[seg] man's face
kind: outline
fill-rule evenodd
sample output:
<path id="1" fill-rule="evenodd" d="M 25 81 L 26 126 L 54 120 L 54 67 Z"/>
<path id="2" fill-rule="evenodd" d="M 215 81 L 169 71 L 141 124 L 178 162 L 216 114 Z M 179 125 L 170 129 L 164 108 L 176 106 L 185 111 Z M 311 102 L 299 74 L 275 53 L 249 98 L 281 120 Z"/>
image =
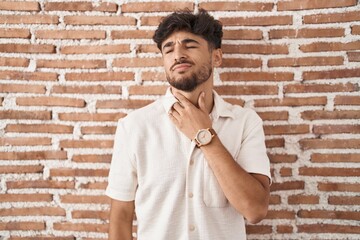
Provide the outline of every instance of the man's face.
<path id="1" fill-rule="evenodd" d="M 213 62 L 212 59 L 212 52 L 209 47 L 207 41 L 201 37 L 185 31 L 178 31 L 170 35 L 162 44 L 162 50 L 164 66 L 167 79 L 171 86 L 183 91 L 191 92 L 199 85 L 203 83 L 212 77 Z"/>

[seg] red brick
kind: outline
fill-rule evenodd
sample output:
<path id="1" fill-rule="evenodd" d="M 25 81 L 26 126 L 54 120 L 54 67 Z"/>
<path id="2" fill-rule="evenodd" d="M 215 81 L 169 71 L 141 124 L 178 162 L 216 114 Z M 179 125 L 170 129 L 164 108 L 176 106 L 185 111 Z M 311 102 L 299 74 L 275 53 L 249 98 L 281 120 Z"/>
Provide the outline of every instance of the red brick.
<path id="1" fill-rule="evenodd" d="M 108 183 L 106 182 L 94 182 L 96 183 L 91 183 L 81 184 L 79 187 L 82 189 L 98 189 L 105 190 L 107 187 Z"/>
<path id="2" fill-rule="evenodd" d="M 243 29 L 239 29 L 241 30 L 223 30 L 223 40 L 259 40 L 263 39 L 263 35 L 261 30 Z"/>
<path id="3" fill-rule="evenodd" d="M 304 181 L 293 181 L 289 182 L 285 182 L 279 183 L 273 182 L 271 186 L 271 192 L 278 191 L 295 190 L 304 189 L 305 184 Z"/>
<path id="4" fill-rule="evenodd" d="M 336 205 L 360 205 L 360 196 L 329 196 L 328 201 L 329 204 Z"/>
<path id="5" fill-rule="evenodd" d="M 304 29 L 278 29 L 270 30 L 269 33 L 269 38 L 271 39 L 292 38 L 296 39 L 299 38 L 321 38 L 340 37 L 344 37 L 345 35 L 345 30 L 342 28 L 328 28 L 310 29 L 306 28 Z"/>
<path id="6" fill-rule="evenodd" d="M 285 146 L 285 142 L 284 138 L 273 138 L 275 139 L 271 139 L 265 140 L 265 144 L 267 148 L 274 148 L 278 147 L 283 148 Z"/>
<path id="7" fill-rule="evenodd" d="M 107 177 L 109 172 L 109 170 L 107 169 L 73 169 L 63 168 L 59 168 L 57 169 L 50 169 L 50 176 L 53 177 L 79 177 L 77 176 L 84 177 Z"/>
<path id="8" fill-rule="evenodd" d="M 69 73 L 65 74 L 65 77 L 67 81 L 129 81 L 134 79 L 134 73 L 130 72 L 97 72 L 95 73 Z"/>
<path id="9" fill-rule="evenodd" d="M 135 109 L 143 107 L 153 102 L 153 100 L 148 100 L 134 99 L 131 99 L 127 100 L 101 100 L 97 102 L 96 107 L 98 109 L 123 109 L 121 108 L 128 109 Z"/>
<path id="10" fill-rule="evenodd" d="M 104 195 L 63 195 L 61 196 L 60 197 L 61 203 L 72 204 L 82 204 L 86 203 L 90 204 L 109 204 L 110 202 L 110 198 Z"/>
<path id="11" fill-rule="evenodd" d="M 141 79 L 144 81 L 166 81 L 166 77 L 164 72 L 149 72 L 143 71 L 141 74 Z"/>
<path id="12" fill-rule="evenodd" d="M 51 139 L 52 138 L 44 137 L 20 137 L 4 137 L 0 139 L 0 146 L 31 146 L 46 145 L 50 145 L 52 144 Z"/>
<path id="13" fill-rule="evenodd" d="M 55 53 L 55 47 L 54 45 L 44 44 L 13 44 L 7 43 L 5 44 L 0 44 L 0 52 L 13 53 Z"/>
<path id="14" fill-rule="evenodd" d="M 264 126 L 264 130 L 266 135 L 274 135 L 293 134 L 305 134 L 310 132 L 310 128 L 309 125 L 303 124 L 295 125 L 289 124 L 287 125 L 266 125 Z"/>
<path id="15" fill-rule="evenodd" d="M 31 151 L 27 152 L 0 152 L 0 159 L 3 160 L 66 160 L 67 158 L 67 152 L 63 151 Z"/>
<path id="16" fill-rule="evenodd" d="M 193 10 L 195 5 L 191 2 L 172 2 L 168 1 L 170 2 L 152 2 L 126 3 L 121 5 L 121 9 L 123 13 L 134 12 L 171 12 L 175 11 L 179 9 L 183 9 L 188 8 L 189 10 Z"/>
<path id="17" fill-rule="evenodd" d="M 14 189 L 33 188 L 45 188 L 64 189 L 73 189 L 75 188 L 75 184 L 74 182 L 66 181 L 43 180 L 36 180 L 32 181 L 8 181 L 6 184 L 9 189 Z"/>
<path id="18" fill-rule="evenodd" d="M 282 167 L 279 172 L 281 177 L 288 177 L 293 176 L 293 172 L 291 168 Z"/>
<path id="19" fill-rule="evenodd" d="M 64 19 L 64 23 L 67 25 L 117 25 L 115 26 L 124 25 L 136 25 L 136 19 L 132 17 L 124 16 L 65 16 Z"/>
<path id="20" fill-rule="evenodd" d="M 88 154 L 86 155 L 74 155 L 72 159 L 72 161 L 76 162 L 80 162 L 81 163 L 83 162 L 88 163 L 86 162 L 93 163 L 99 162 L 106 163 L 110 163 L 111 161 L 112 155 L 110 154 L 94 155 L 96 154 Z"/>
<path id="21" fill-rule="evenodd" d="M 358 50 L 360 47 L 360 41 L 355 41 L 351 42 L 344 43 L 338 42 L 317 42 L 308 44 L 300 45 L 299 49 L 303 52 L 320 52 L 335 51 L 339 51 Z"/>
<path id="22" fill-rule="evenodd" d="M 164 95 L 168 86 L 130 86 L 129 89 L 129 94 L 132 95 Z"/>
<path id="23" fill-rule="evenodd" d="M 98 6 L 95 2 L 94 4 L 90 2 L 46 2 L 44 6 L 44 10 L 47 11 L 93 11 L 112 12 L 116 12 L 117 10 L 117 5 L 114 3 L 106 2 L 100 3 Z"/>
<path id="24" fill-rule="evenodd" d="M 354 69 L 339 69 L 335 70 L 317 71 L 313 71 L 303 72 L 303 80 L 309 80 L 328 79 L 347 78 L 349 78 L 360 77 L 360 68 L 356 68 Z"/>
<path id="25" fill-rule="evenodd" d="M 21 221 L 23 222 L 0 222 L 0 230 L 5 231 L 22 231 L 20 230 L 26 231 L 26 230 L 30 231 L 45 230 L 46 228 L 45 223 L 43 222 L 25 222 Z"/>
<path id="26" fill-rule="evenodd" d="M 315 14 L 303 16 L 303 23 L 308 24 L 330 23 L 349 22 L 356 21 L 360 21 L 360 11 L 346 11 L 346 12 L 323 14 Z"/>
<path id="27" fill-rule="evenodd" d="M 76 240 L 76 238 L 72 236 L 67 237 L 63 236 L 62 237 L 58 237 L 47 235 L 46 236 L 40 235 L 34 235 L 34 237 L 11 237 L 11 240 Z M 97 240 L 95 239 L 88 239 L 91 240 Z M 84 237 L 83 239 L 85 240 Z"/>
<path id="28" fill-rule="evenodd" d="M 73 133 L 73 131 L 74 127 L 72 126 L 57 124 L 8 124 L 5 129 L 5 132 L 11 132 L 32 133 Z"/>
<path id="29" fill-rule="evenodd" d="M 223 85 L 225 86 L 216 86 L 215 89 L 220 95 L 277 95 L 278 93 L 278 87 L 273 85 L 267 86 L 266 87 L 262 86 L 254 85 L 232 86 L 227 86 Z"/>
<path id="30" fill-rule="evenodd" d="M 260 59 L 233 58 L 223 58 L 222 61 L 221 68 L 261 68 L 262 66 L 262 60 Z"/>
<path id="31" fill-rule="evenodd" d="M 294 229 L 293 230 L 293 226 L 287 225 L 277 225 L 276 228 L 276 232 L 279 233 L 293 233 Z"/>
<path id="32" fill-rule="evenodd" d="M 256 234 L 256 235 L 261 234 L 268 234 L 272 233 L 272 226 L 262 225 L 247 225 L 246 228 L 246 233 L 247 235 Z"/>
<path id="33" fill-rule="evenodd" d="M 221 73 L 219 78 L 223 81 L 292 81 L 294 78 L 294 73 L 286 72 L 229 72 L 225 73 Z"/>
<path id="34" fill-rule="evenodd" d="M 201 3 L 200 2 L 199 7 L 207 10 L 208 11 L 257 11 L 255 12 L 264 11 L 272 11 L 273 7 L 274 7 L 274 3 L 258 2 L 235 2 L 237 1 L 232 2 L 226 1 L 228 2 L 207 2 Z"/>
<path id="35" fill-rule="evenodd" d="M 348 133 L 353 134 L 360 133 L 360 125 L 317 125 L 313 126 L 313 132 L 316 134 L 329 134 L 344 133 Z"/>
<path id="36" fill-rule="evenodd" d="M 93 69 L 106 68 L 106 60 L 60 60 L 39 59 L 36 63 L 37 68 L 74 68 L 89 69 Z"/>
<path id="37" fill-rule="evenodd" d="M 269 204 L 273 205 L 277 205 L 281 204 L 281 197 L 278 195 L 274 195 L 271 193 L 269 201 Z"/>
<path id="38" fill-rule="evenodd" d="M 57 73 L 45 72 L 33 72 L 15 71 L 0 71 L 0 77 L 1 79 L 14 80 L 21 80 L 40 81 L 57 81 L 58 79 L 58 75 Z"/>
<path id="39" fill-rule="evenodd" d="M 318 224 L 309 224 L 299 225 L 297 226 L 298 232 L 303 233 L 308 233 L 306 234 L 313 233 L 325 233 L 327 234 L 332 233 L 347 234 L 345 233 L 356 234 L 360 234 L 360 226 L 353 225 L 345 225 L 325 224 L 320 223 L 322 224 L 316 223 Z"/>
<path id="40" fill-rule="evenodd" d="M 352 26 L 351 29 L 352 31 L 350 32 L 354 35 L 360 35 L 360 25 L 354 25 L 356 26 Z"/>
<path id="41" fill-rule="evenodd" d="M 275 106 L 273 107 L 282 106 L 289 106 L 293 107 L 302 106 L 326 105 L 327 101 L 327 97 L 306 97 L 302 98 L 290 97 L 286 97 L 281 99 L 277 98 L 267 99 L 258 99 L 254 100 L 254 106 L 257 107 L 270 107 Z"/>
<path id="42" fill-rule="evenodd" d="M 74 39 L 78 40 L 87 39 L 105 39 L 106 37 L 106 33 L 105 31 L 97 30 L 37 30 L 35 33 L 35 37 L 39 39 Z"/>
<path id="43" fill-rule="evenodd" d="M 302 204 L 310 204 L 314 205 L 315 204 L 319 204 L 319 201 L 320 197 L 316 195 L 306 195 L 300 194 L 298 195 L 292 195 L 288 197 L 288 203 L 291 204 L 295 205 Z"/>
<path id="44" fill-rule="evenodd" d="M 309 66 L 328 66 L 341 65 L 345 62 L 343 57 L 302 57 L 300 58 L 283 58 L 269 59 L 268 64 L 269 67 L 290 67 Z"/>
<path id="45" fill-rule="evenodd" d="M 285 25 L 289 25 L 293 24 L 293 20 L 292 16 L 259 16 L 255 17 L 231 17 L 219 18 L 219 19 L 222 23 L 225 26 L 264 26 Z"/>
<path id="46" fill-rule="evenodd" d="M 60 147 L 63 148 L 112 148 L 113 146 L 113 141 L 111 140 L 61 140 L 60 143 Z"/>
<path id="47" fill-rule="evenodd" d="M 357 4 L 357 0 L 337 0 L 337 1 L 319 0 L 315 1 L 311 0 L 282 0 L 277 3 L 277 7 L 278 11 L 299 10 L 311 9 L 328 8 L 339 8 L 344 7 L 353 6 Z"/>
<path id="48" fill-rule="evenodd" d="M 40 11 L 40 6 L 38 2 L 32 1 L 26 1 L 28 2 L 22 1 L 2 1 L 4 2 L 0 2 L 0 10 L 17 11 Z"/>
<path id="49" fill-rule="evenodd" d="M 84 134 L 113 134 L 111 135 L 115 134 L 116 128 L 115 126 L 90 126 L 86 127 L 82 127 L 81 129 L 81 133 Z"/>
<path id="50" fill-rule="evenodd" d="M 299 173 L 300 175 L 309 176 L 328 176 L 326 177 L 335 176 L 348 176 L 346 177 L 355 176 L 360 176 L 360 169 L 358 168 L 330 168 L 324 167 L 318 168 L 312 167 L 314 168 L 308 167 L 300 167 L 299 169 Z"/>
<path id="51" fill-rule="evenodd" d="M 152 39 L 152 37 L 154 33 L 154 31 L 148 30 L 113 30 L 111 33 L 111 38 L 114 39 Z"/>
<path id="52" fill-rule="evenodd" d="M 30 30 L 26 29 L 8 28 L 2 29 L 4 28 L 0 29 L 0 38 L 24 38 L 29 39 L 31 37 Z"/>
<path id="53" fill-rule="evenodd" d="M 95 219 L 108 220 L 109 218 L 109 212 L 107 211 L 101 211 L 83 210 L 76 210 L 71 212 L 71 215 L 73 219 Z"/>
<path id="54" fill-rule="evenodd" d="M 296 155 L 284 154 L 268 154 L 268 156 L 270 160 L 271 163 L 293 163 L 297 161 L 297 157 Z"/>
<path id="55" fill-rule="evenodd" d="M 88 233 L 90 232 L 101 233 L 107 233 L 108 231 L 108 225 L 106 224 L 101 224 L 81 223 L 54 223 L 53 226 L 54 230 L 61 231 L 76 231 Z"/>
<path id="56" fill-rule="evenodd" d="M 124 117 L 127 115 L 124 113 L 59 113 L 59 119 L 65 121 L 99 121 L 101 122 L 106 121 L 110 121 L 115 122 L 119 120 L 119 119 Z"/>
<path id="57" fill-rule="evenodd" d="M 349 62 L 360 62 L 360 52 L 347 52 L 347 57 L 348 55 Z"/>
<path id="58" fill-rule="evenodd" d="M 291 211 L 281 210 L 269 210 L 265 218 L 266 219 L 295 219 L 295 212 Z"/>
<path id="59" fill-rule="evenodd" d="M 262 120 L 266 121 L 267 120 L 288 120 L 289 115 L 287 111 L 271 111 L 267 112 L 257 112 L 259 116 L 260 116 Z"/>
<path id="60" fill-rule="evenodd" d="M 0 92 L 7 93 L 38 93 L 43 94 L 46 92 L 46 88 L 44 85 L 26 84 L 0 84 Z"/>
<path id="61" fill-rule="evenodd" d="M 359 119 L 360 117 L 360 111 L 352 110 L 345 110 L 331 111 L 327 111 L 317 110 L 313 111 L 309 110 L 310 111 L 305 111 L 301 113 L 301 117 L 304 119 L 309 120 L 330 119 Z"/>
<path id="62" fill-rule="evenodd" d="M 36 14 L 33 14 L 29 15 L 0 15 L 0 23 L 15 24 L 58 24 L 59 22 L 59 18 L 58 16 L 50 15 Z"/>
<path id="63" fill-rule="evenodd" d="M 163 66 L 163 62 L 161 58 L 117 58 L 119 59 L 114 59 L 113 63 L 113 67 L 159 67 Z"/>
<path id="64" fill-rule="evenodd" d="M 222 49 L 223 53 L 230 54 L 261 54 L 265 55 L 282 54 L 287 54 L 289 53 L 288 46 L 284 45 L 278 45 L 272 44 L 274 45 L 266 44 L 238 44 L 234 45 L 230 44 L 223 44 Z"/>
<path id="65" fill-rule="evenodd" d="M 360 105 L 360 96 L 336 96 L 334 100 L 334 104 L 337 105 Z"/>
<path id="66" fill-rule="evenodd" d="M 5 209 L 1 209 L 0 214 L 0 216 L 65 216 L 66 214 L 65 210 L 61 208 L 57 207 L 28 207 L 26 208 L 17 208 Z"/>
<path id="67" fill-rule="evenodd" d="M 161 21 L 164 18 L 160 16 L 142 16 L 141 18 L 140 16 L 140 21 L 142 26 L 158 26 Z"/>
<path id="68" fill-rule="evenodd" d="M 346 192 L 360 192 L 360 184 L 342 183 L 318 183 L 318 190 L 323 191 L 327 191 L 331 192 L 335 191 Z"/>
<path id="69" fill-rule="evenodd" d="M 302 149 L 306 150 L 311 149 L 358 149 L 360 146 L 360 139 L 301 139 L 299 142 Z"/>
<path id="70" fill-rule="evenodd" d="M 26 174 L 35 173 L 33 174 L 39 173 L 43 173 L 44 166 L 40 165 L 21 165 L 21 167 L 17 166 L 0 166 L 0 174 L 10 174 L 8 173 L 15 174 Z M 1 216 L 1 211 L 0 214 Z"/>
<path id="71" fill-rule="evenodd" d="M 7 110 L 4 110 L 0 111 L 0 119 L 22 119 L 31 120 L 29 119 L 36 120 L 51 120 L 51 112 L 47 111 L 25 111 Z"/>
<path id="72" fill-rule="evenodd" d="M 326 92 L 351 92 L 358 91 L 358 86 L 355 84 L 349 83 L 345 83 L 347 84 L 293 84 L 284 86 L 284 93 L 307 93 Z"/>
<path id="73" fill-rule="evenodd" d="M 43 202 L 52 202 L 53 198 L 53 195 L 51 194 L 46 194 L 34 193 L 32 194 L 0 194 L 0 202 L 38 202 L 36 203 Z"/>
<path id="74" fill-rule="evenodd" d="M 319 163 L 323 163 L 342 162 L 360 162 L 360 154 L 329 154 L 313 153 L 311 156 L 311 162 Z"/>
<path id="75" fill-rule="evenodd" d="M 27 67 L 29 64 L 29 59 L 23 58 L 0 58 L 0 66 L 4 66 L 19 67 Z"/>
<path id="76" fill-rule="evenodd" d="M 130 51 L 130 45 L 128 44 L 118 44 L 116 45 L 89 45 L 69 46 L 64 46 L 60 47 L 60 53 L 63 54 L 110 54 L 125 53 L 129 53 Z"/>
<path id="77" fill-rule="evenodd" d="M 62 97 L 49 97 L 43 96 L 45 97 L 18 97 L 16 100 L 17 105 L 22 106 L 52 106 L 73 107 L 78 107 L 82 108 L 86 106 L 86 104 L 84 100 L 83 99 L 79 99 Z"/>
<path id="78" fill-rule="evenodd" d="M 223 99 L 227 102 L 228 102 L 234 105 L 238 105 L 244 107 L 245 103 L 245 101 L 241 99 L 233 98 L 227 98 Z"/>
<path id="79" fill-rule="evenodd" d="M 310 210 L 312 211 L 306 210 L 299 210 L 297 214 L 299 218 L 312 218 L 331 219 L 335 219 L 352 220 L 356 220 L 360 219 L 360 212 L 352 211 L 336 211 L 316 210 Z"/>
<path id="80" fill-rule="evenodd" d="M 52 89 L 51 93 L 63 93 L 68 94 L 66 93 L 86 94 L 115 94 L 120 95 L 122 92 L 121 86 L 98 85 L 84 86 L 79 86 L 73 85 L 75 86 L 69 85 L 54 85 Z"/>
<path id="81" fill-rule="evenodd" d="M 136 47 L 136 53 L 160 53 L 160 51 L 155 44 L 138 44 Z"/>

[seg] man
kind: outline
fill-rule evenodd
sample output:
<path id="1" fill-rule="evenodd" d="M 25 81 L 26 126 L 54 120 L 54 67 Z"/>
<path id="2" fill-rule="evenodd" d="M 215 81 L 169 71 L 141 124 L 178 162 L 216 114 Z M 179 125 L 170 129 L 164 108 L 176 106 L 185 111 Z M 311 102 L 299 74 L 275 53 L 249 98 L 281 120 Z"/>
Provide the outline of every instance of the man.
<path id="1" fill-rule="evenodd" d="M 184 239 L 205 240 L 237 240 L 246 239 L 244 218 L 254 224 L 265 217 L 268 208 L 270 175 L 269 162 L 267 157 L 261 120 L 254 111 L 226 103 L 213 89 L 213 68 L 220 66 L 222 59 L 221 45 L 222 25 L 203 10 L 195 15 L 187 11 L 176 12 L 163 19 L 153 37 L 162 54 L 165 71 L 170 87 L 164 97 L 141 109 L 134 111 L 119 121 L 115 137 L 114 150 L 109 176 L 109 183 L 106 192 L 111 199 L 109 239 L 124 240 L 132 239 L 132 222 L 135 211 L 137 219 L 137 240 L 180 240 Z"/>

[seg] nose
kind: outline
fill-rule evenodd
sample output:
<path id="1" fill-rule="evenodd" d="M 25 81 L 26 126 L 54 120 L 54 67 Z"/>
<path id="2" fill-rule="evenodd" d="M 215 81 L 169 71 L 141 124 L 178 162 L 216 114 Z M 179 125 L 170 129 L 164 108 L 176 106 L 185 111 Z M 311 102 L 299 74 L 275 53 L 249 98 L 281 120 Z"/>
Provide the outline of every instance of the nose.
<path id="1" fill-rule="evenodd" d="M 183 46 L 180 44 L 176 44 L 174 47 L 174 58 L 175 62 L 181 61 L 179 60 L 187 57 L 186 56 L 184 52 Z"/>

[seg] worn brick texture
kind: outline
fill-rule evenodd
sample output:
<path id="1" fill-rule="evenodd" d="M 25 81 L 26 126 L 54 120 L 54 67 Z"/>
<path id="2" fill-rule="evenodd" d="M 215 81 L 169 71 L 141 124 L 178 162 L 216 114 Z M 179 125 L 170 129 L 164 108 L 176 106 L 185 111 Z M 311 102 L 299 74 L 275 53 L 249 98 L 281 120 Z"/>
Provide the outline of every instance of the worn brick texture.
<path id="1" fill-rule="evenodd" d="M 318 0 L 162 1 L 103 1 L 19 0 L 21 1 L 0 1 L 0 238 L 15 240 L 33 239 L 62 240 L 98 240 L 107 238 L 109 199 L 104 195 L 111 158 L 116 121 L 134 110 L 152 102 L 165 92 L 167 85 L 162 66 L 161 55 L 151 40 L 152 35 L 161 18 L 176 9 L 187 8 L 195 12 L 200 8 L 206 9 L 224 24 L 223 65 L 215 71 L 215 89 L 229 102 L 256 110 L 263 120 L 273 177 L 269 213 L 261 223 L 247 226 L 248 239 L 360 239 L 360 233 L 360 17 L 360 0 Z"/>

